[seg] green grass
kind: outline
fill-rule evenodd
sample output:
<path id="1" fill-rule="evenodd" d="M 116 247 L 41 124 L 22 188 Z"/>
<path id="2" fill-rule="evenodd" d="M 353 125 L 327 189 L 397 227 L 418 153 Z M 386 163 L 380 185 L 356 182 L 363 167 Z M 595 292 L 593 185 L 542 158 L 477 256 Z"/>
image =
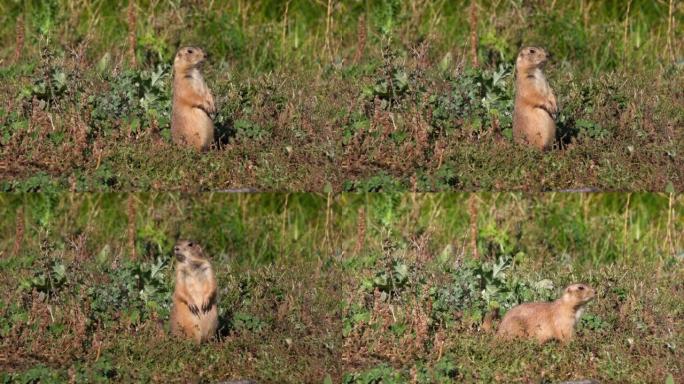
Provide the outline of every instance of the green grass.
<path id="1" fill-rule="evenodd" d="M 128 4 L 52 0 L 0 4 L 0 95 L 0 189 L 8 191 L 99 191 L 166 190 L 194 191 L 248 188 L 267 191 L 476 190 L 559 190 L 588 187 L 601 190 L 683 191 L 684 103 L 679 84 L 684 81 L 682 24 L 678 23 L 683 11 L 679 2 L 637 0 L 593 2 L 478 2 L 477 28 L 479 68 L 471 68 L 469 16 L 467 1 L 332 1 L 328 20 L 328 2 L 303 1 L 201 1 L 188 5 L 135 3 L 135 67 L 130 66 Z M 203 156 L 173 146 L 169 139 L 171 60 L 178 45 L 199 44 L 213 56 L 204 71 L 218 104 L 217 124 L 221 145 Z M 546 71 L 560 102 L 559 149 L 543 154 L 514 145 L 511 140 L 512 64 L 520 45 L 540 44 L 556 55 Z M 19 44 L 21 56 L 15 61 L 15 49 Z"/>
<path id="2" fill-rule="evenodd" d="M 664 383 L 669 374 L 681 381 L 683 373 L 681 367 L 682 322 L 679 318 L 683 310 L 679 285 L 682 275 L 681 260 L 657 263 L 644 259 L 628 262 L 622 259 L 606 264 L 583 263 L 573 258 L 546 255 L 544 263 L 532 255 L 505 256 L 485 262 L 445 263 L 436 258 L 422 260 L 418 250 L 407 245 L 402 258 L 381 255 L 371 267 L 350 269 L 347 273 L 358 276 L 357 291 L 350 299 L 345 318 L 344 353 L 348 366 L 344 383 L 509 382 L 513 381 L 554 382 L 569 380 L 595 379 L 601 382 L 643 382 Z M 492 334 L 480 328 L 484 315 L 494 306 L 501 306 L 502 313 L 522 301 L 542 301 L 557 298 L 564 286 L 579 281 L 598 287 L 598 296 L 588 307 L 578 327 L 575 340 L 565 348 L 554 342 L 541 346 L 533 342 L 499 342 Z M 382 285 L 383 277 L 394 270 L 395 285 Z M 504 272 L 492 272 L 504 262 Z M 409 271 L 403 276 L 397 271 Z"/>
<path id="3" fill-rule="evenodd" d="M 3 240 L 0 265 L 7 294 L 0 297 L 0 311 L 2 315 L 0 353 L 8 358 L 0 362 L 3 382 L 58 382 L 67 380 L 104 382 L 175 381 L 210 381 L 249 378 L 263 382 L 322 382 L 326 376 L 340 377 L 342 367 L 338 365 L 341 337 L 338 331 L 341 314 L 340 293 L 345 282 L 335 259 L 321 254 L 326 226 L 318 211 L 325 208 L 326 200 L 310 195 L 242 195 L 206 194 L 190 197 L 176 195 L 46 194 L 2 195 L 0 205 L 3 215 L 13 216 L 13 224 L 3 223 L 3 232 L 15 232 Z M 220 339 L 199 348 L 192 343 L 176 340 L 167 334 L 173 280 L 173 258 L 170 250 L 177 236 L 199 239 L 209 253 L 219 282 Z M 17 222 L 17 209 L 22 219 Z"/>
<path id="4" fill-rule="evenodd" d="M 0 268 L 3 278 L 0 284 L 0 378 L 4 382 L 120 381 L 214 381 L 247 377 L 261 382 L 347 382 L 351 383 L 400 382 L 447 382 L 454 379 L 467 382 L 554 381 L 592 377 L 603 382 L 664 382 L 667 375 L 682 381 L 682 293 L 684 234 L 683 196 L 650 194 L 369 194 L 316 195 L 312 194 L 0 194 Z M 172 246 L 177 237 L 194 238 L 208 250 L 218 277 L 221 338 L 200 348 L 167 335 L 172 285 Z M 479 330 L 483 315 L 496 305 L 504 312 L 517 302 L 555 298 L 563 286 L 578 280 L 593 285 L 599 293 L 580 323 L 576 340 L 565 348 L 553 343 L 540 347 L 530 343 L 496 344 L 491 334 Z M 480 258 L 473 258 L 473 239 Z"/>

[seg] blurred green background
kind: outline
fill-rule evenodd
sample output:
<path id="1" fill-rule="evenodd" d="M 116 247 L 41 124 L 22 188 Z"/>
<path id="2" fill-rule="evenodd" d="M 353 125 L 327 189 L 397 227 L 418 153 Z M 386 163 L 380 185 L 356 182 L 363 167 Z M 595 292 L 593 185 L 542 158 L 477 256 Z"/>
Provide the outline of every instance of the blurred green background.
<path id="1" fill-rule="evenodd" d="M 516 243 L 534 258 L 563 255 L 577 261 L 603 262 L 634 259 L 659 260 L 683 251 L 684 199 L 681 195 L 638 193 L 575 194 L 553 193 L 530 195 L 515 193 L 476 194 L 460 193 L 430 194 L 393 193 L 375 194 L 340 194 L 276 193 L 242 194 L 211 193 L 192 195 L 169 193 L 112 194 L 0 194 L 0 215 L 5 218 L 0 224 L 2 254 L 35 255 L 43 243 L 49 242 L 62 249 L 74 248 L 77 243 L 84 255 L 96 255 L 105 252 L 123 259 L 135 255 L 152 259 L 159 255 L 169 258 L 172 245 L 178 237 L 196 239 L 221 260 L 255 264 L 345 257 L 360 246 L 380 250 L 384 241 L 428 235 L 430 251 L 437 254 L 447 245 L 462 246 L 471 239 L 471 208 L 475 209 L 478 238 L 495 237 L 501 244 Z"/>
<path id="2" fill-rule="evenodd" d="M 261 70 L 294 65 L 316 65 L 350 56 L 356 48 L 359 17 L 364 15 L 370 31 L 368 40 L 371 46 L 387 45 L 390 41 L 413 42 L 429 39 L 437 53 L 463 52 L 469 45 L 469 1 L 387 0 L 252 0 L 138 1 L 130 8 L 128 3 L 97 0 L 73 0 L 21 1 L 13 0 L 0 3 L 0 53 L 2 58 L 11 56 L 17 34 L 22 34 L 28 55 L 38 55 L 43 47 L 57 43 L 64 47 L 86 46 L 87 57 L 94 61 L 108 55 L 118 59 L 128 51 L 128 25 L 136 25 L 137 61 L 147 64 L 170 60 L 178 45 L 191 43 L 203 45 L 220 61 Z M 642 67 L 657 67 L 674 60 L 677 52 L 681 55 L 683 29 L 680 21 L 684 8 L 681 1 L 615 0 L 544 1 L 540 0 L 475 1 L 478 9 L 477 23 L 480 37 L 479 56 L 486 62 L 512 60 L 521 44 L 542 44 L 559 57 L 581 67 L 599 71 L 625 66 Z"/>

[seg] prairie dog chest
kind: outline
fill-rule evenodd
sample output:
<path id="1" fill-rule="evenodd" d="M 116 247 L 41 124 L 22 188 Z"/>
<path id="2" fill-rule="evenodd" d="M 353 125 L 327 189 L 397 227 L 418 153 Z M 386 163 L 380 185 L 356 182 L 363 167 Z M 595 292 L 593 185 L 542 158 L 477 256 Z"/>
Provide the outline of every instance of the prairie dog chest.
<path id="1" fill-rule="evenodd" d="M 205 82 L 203 77 L 198 69 L 194 68 L 189 71 L 183 76 L 183 80 L 187 82 L 196 92 L 202 94 L 208 92 L 207 86 Z"/>
<path id="2" fill-rule="evenodd" d="M 580 321 L 580 319 L 584 311 L 584 307 L 580 308 L 575 312 L 574 320 L 575 324 Z"/>
<path id="3" fill-rule="evenodd" d="M 212 271 L 210 266 L 206 265 L 192 265 L 189 267 L 181 270 L 179 276 L 179 282 L 193 297 L 202 295 L 206 290 L 208 284 L 211 284 Z"/>
<path id="4" fill-rule="evenodd" d="M 538 67 L 530 73 L 525 74 L 522 80 L 542 94 L 547 95 L 551 93 L 550 87 L 548 82 L 542 71 Z"/>

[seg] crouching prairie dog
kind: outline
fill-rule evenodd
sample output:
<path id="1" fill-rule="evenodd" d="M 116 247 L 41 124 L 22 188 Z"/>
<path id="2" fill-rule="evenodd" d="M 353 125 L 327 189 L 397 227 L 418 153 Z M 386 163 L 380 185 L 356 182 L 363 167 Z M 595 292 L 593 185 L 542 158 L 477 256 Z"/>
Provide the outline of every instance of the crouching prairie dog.
<path id="1" fill-rule="evenodd" d="M 520 52 L 517 58 L 515 67 L 516 75 L 516 86 L 513 123 L 513 135 L 516 142 L 522 144 L 530 145 L 544 151 L 552 147 L 556 138 L 556 126 L 554 118 L 558 111 L 557 101 L 542 70 L 549 56 L 544 49 L 537 47 L 525 47 Z"/>
<path id="2" fill-rule="evenodd" d="M 585 305 L 595 297 L 595 290 L 587 285 L 583 284 L 574 284 L 565 288 L 562 297 L 552 302 L 540 302 L 526 303 L 516 306 L 506 313 L 498 328 L 497 337 L 502 339 L 523 338 L 533 338 L 542 343 L 555 339 L 565 344 L 573 338 L 575 325 L 579 320 L 584 310 Z"/>
<path id="3" fill-rule="evenodd" d="M 214 273 L 211 265 L 200 246 L 195 242 L 185 240 L 177 242 L 174 248 L 174 253 L 176 258 L 175 287 L 173 295 L 173 305 L 170 318 L 172 335 L 194 339 L 197 343 L 201 343 L 215 336 L 218 324 L 217 295 L 217 286 Z"/>
<path id="4" fill-rule="evenodd" d="M 214 99 L 199 70 L 200 66 L 206 59 L 206 53 L 199 47 L 182 47 L 177 53 L 174 60 L 173 70 L 174 74 L 173 89 L 171 131 L 173 142 L 179 145 L 189 145 L 200 151 L 206 151 L 214 141 L 214 125 L 210 116 L 216 112 Z"/>

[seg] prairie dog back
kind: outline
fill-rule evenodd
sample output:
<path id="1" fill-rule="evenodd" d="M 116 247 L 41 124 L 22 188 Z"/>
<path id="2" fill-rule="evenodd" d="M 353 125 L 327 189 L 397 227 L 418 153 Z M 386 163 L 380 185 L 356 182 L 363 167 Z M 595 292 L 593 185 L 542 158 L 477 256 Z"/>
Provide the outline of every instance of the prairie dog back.
<path id="1" fill-rule="evenodd" d="M 176 259 L 176 270 L 175 274 L 176 280 L 173 297 L 173 305 L 171 315 L 171 332 L 175 335 L 193 339 L 198 343 L 204 342 L 215 335 L 218 324 L 217 295 L 217 286 L 214 272 L 209 261 L 201 248 L 197 243 L 183 239 L 175 244 L 174 251 Z"/>

